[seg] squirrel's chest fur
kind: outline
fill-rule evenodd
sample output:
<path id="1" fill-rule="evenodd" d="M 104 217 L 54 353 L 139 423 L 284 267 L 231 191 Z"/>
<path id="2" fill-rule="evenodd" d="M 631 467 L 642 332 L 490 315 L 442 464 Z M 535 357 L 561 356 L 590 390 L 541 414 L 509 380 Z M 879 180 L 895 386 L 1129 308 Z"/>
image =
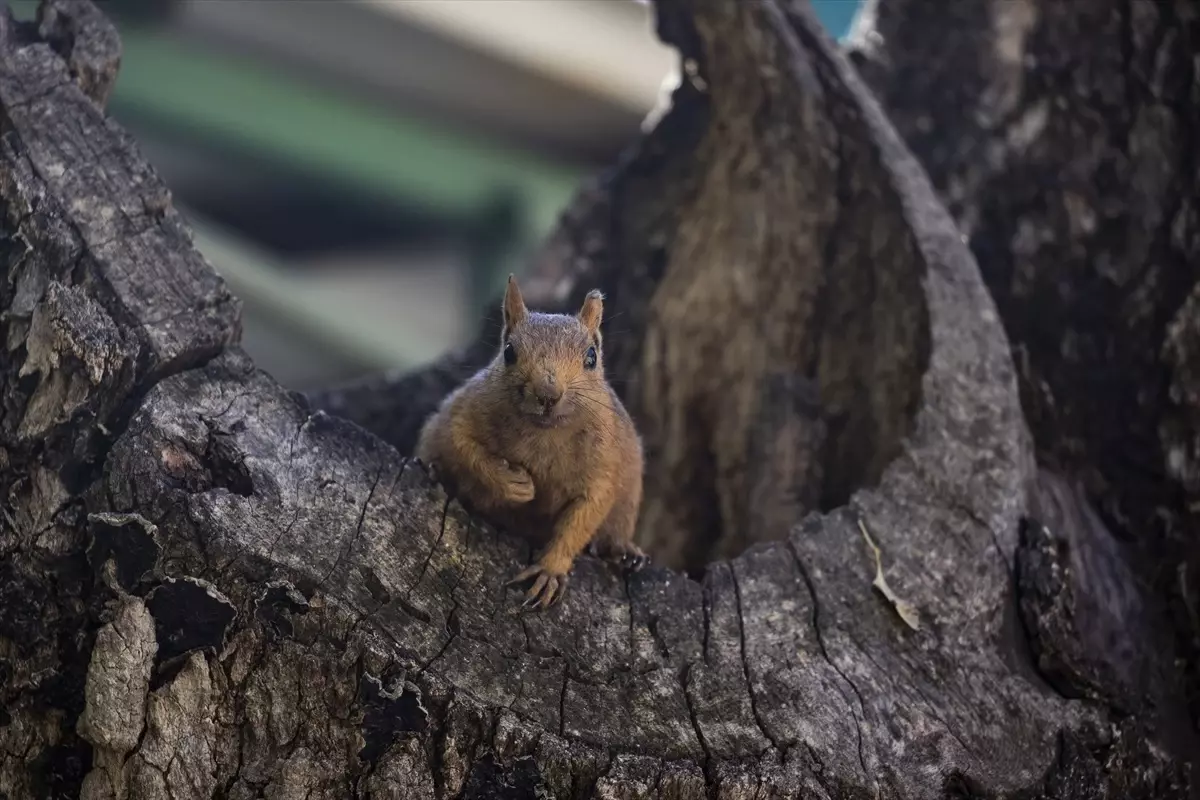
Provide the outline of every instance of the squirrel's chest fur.
<path id="1" fill-rule="evenodd" d="M 497 427 L 494 434 L 499 446 L 496 454 L 527 469 L 534 483 L 536 496 L 527 509 L 538 515 L 555 516 L 568 503 L 586 494 L 590 483 L 603 478 L 606 447 L 602 447 L 603 431 L 592 427 L 553 429 L 542 429 L 529 425 L 511 425 L 511 419 L 509 425 Z"/>

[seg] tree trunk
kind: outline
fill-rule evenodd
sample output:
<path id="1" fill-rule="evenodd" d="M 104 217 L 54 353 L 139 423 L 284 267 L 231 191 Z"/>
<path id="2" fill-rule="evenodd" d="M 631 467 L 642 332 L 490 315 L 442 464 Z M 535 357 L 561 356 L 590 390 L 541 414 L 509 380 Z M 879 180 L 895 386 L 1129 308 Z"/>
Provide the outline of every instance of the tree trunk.
<path id="1" fill-rule="evenodd" d="M 0 18 L 0 317 L 5 355 L 0 382 L 0 796 L 114 798 L 953 797 L 1187 797 L 1187 766 L 1157 713 L 1171 706 L 1170 662 L 1143 589 L 1078 492 L 1050 477 L 1038 482 L 1007 338 L 970 251 L 921 169 L 809 9 L 782 1 L 658 0 L 659 34 L 683 53 L 686 75 L 665 118 L 572 205 L 523 284 L 531 306 L 569 308 L 595 285 L 608 296 L 607 363 L 647 442 L 647 487 L 640 535 L 659 563 L 631 576 L 584 557 L 563 603 L 545 614 L 520 613 L 502 581 L 529 556 L 529 547 L 467 516 L 408 454 L 421 420 L 463 375 L 490 357 L 496 332 L 427 371 L 305 398 L 282 388 L 238 350 L 238 304 L 195 250 L 160 181 L 101 107 L 118 63 L 113 30 L 83 0 L 45 0 L 39 27 Z M 1093 680 L 1080 690 L 1069 669 L 1081 663 Z M 1070 549 L 1052 531 L 1074 532 Z"/>
<path id="2" fill-rule="evenodd" d="M 1016 362 L 1023 407 L 1033 433 L 1039 460 L 1095 503 L 1098 541 L 1085 546 L 1120 549 L 1169 616 L 1172 641 L 1163 642 L 1185 666 L 1191 718 L 1175 721 L 1184 728 L 1200 728 L 1200 271 L 1200 161 L 1196 144 L 1200 129 L 1200 12 L 1188 0 L 1106 0 L 1084 4 L 1005 0 L 976 0 L 948 5 L 930 0 L 879 0 L 869 5 L 852 37 L 852 56 L 963 229 L 1004 322 Z M 1095 666 L 1058 652 L 1063 679 L 1078 686 L 1096 683 Z M 1064 530 L 1053 538 L 1075 540 L 1080 530 Z M 933 29 L 952 30 L 954 36 L 930 37 Z"/>

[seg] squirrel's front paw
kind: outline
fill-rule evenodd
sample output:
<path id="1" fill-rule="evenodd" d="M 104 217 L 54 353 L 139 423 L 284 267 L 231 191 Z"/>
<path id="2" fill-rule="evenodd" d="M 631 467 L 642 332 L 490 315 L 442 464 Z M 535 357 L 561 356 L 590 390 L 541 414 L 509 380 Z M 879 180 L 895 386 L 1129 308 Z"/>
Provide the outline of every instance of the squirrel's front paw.
<path id="1" fill-rule="evenodd" d="M 527 470 L 521 467 L 513 465 L 502 459 L 499 483 L 506 500 L 513 504 L 523 504 L 532 501 L 535 495 L 535 489 L 533 481 Z"/>
<path id="2" fill-rule="evenodd" d="M 568 582 L 568 570 L 552 569 L 541 563 L 537 563 L 520 572 L 505 585 L 510 586 L 520 584 L 536 576 L 536 580 L 526 593 L 522 606 L 526 608 L 540 607 L 544 609 L 559 602 L 565 593 Z"/>

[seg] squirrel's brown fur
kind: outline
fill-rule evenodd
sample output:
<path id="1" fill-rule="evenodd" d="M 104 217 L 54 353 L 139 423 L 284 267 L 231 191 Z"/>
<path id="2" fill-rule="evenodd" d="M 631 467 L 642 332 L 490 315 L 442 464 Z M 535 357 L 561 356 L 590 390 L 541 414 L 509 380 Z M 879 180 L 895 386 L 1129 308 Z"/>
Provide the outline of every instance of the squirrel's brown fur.
<path id="1" fill-rule="evenodd" d="M 536 563 L 513 578 L 512 584 L 537 577 L 527 594 L 527 604 L 547 606 L 561 597 L 575 559 L 591 542 L 600 554 L 639 569 L 647 557 L 632 541 L 642 496 L 643 458 L 641 442 L 626 409 L 605 380 L 601 352 L 602 294 L 591 290 L 577 315 L 528 312 L 515 279 L 510 275 L 503 306 L 504 322 L 500 350 L 492 362 L 451 393 L 423 426 L 415 452 L 468 507 L 502 527 L 534 538 L 546 544 Z"/>

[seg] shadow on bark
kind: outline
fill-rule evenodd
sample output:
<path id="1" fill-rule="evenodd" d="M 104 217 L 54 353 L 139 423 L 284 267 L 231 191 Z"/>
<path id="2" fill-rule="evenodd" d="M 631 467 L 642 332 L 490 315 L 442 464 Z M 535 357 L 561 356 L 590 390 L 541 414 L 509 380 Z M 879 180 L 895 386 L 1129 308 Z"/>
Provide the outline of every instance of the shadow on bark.
<path id="1" fill-rule="evenodd" d="M 571 205 L 525 279 L 530 304 L 567 309 L 598 285 L 612 310 L 608 364 L 647 441 L 647 498 L 640 532 L 659 564 L 628 578 L 584 557 L 565 601 L 548 615 L 520 614 L 501 584 L 529 548 L 471 519 L 407 454 L 423 417 L 461 377 L 490 357 L 494 335 L 422 372 L 304 398 L 279 386 L 238 350 L 239 306 L 192 245 L 164 186 L 101 107 L 116 71 L 115 35 L 90 3 L 48 0 L 35 26 L 0 18 L 0 307 L 6 357 L 0 372 L 0 700 L 0 793 L 12 798 L 487 797 L 1186 797 L 1185 762 L 1156 738 L 1168 667 L 1137 583 L 1085 516 L 1069 549 L 1049 529 L 1089 510 L 1068 485 L 1037 479 L 1007 339 L 970 251 L 927 179 L 835 45 L 800 4 L 659 0 L 658 29 L 688 66 L 666 117 Z M 877 573 L 916 614 L 911 626 L 871 583 Z"/>

